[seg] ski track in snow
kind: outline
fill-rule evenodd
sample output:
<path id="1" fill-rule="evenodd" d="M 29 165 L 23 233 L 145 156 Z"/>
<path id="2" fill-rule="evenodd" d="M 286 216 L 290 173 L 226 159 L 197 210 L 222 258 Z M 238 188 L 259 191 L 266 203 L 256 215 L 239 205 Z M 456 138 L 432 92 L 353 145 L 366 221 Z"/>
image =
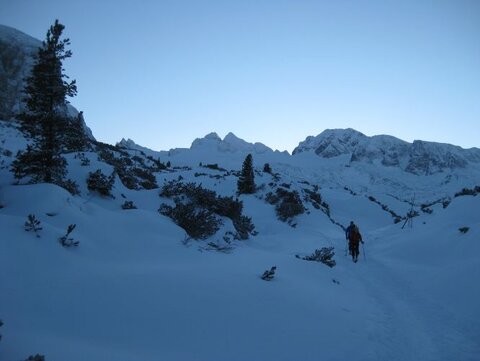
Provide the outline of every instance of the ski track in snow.
<path id="1" fill-rule="evenodd" d="M 413 361 L 417 360 L 428 361 L 475 361 L 479 359 L 480 347 L 479 341 L 470 339 L 461 329 L 453 314 L 439 303 L 435 303 L 410 286 L 406 280 L 395 274 L 394 270 L 372 256 L 365 262 L 365 258 L 349 270 L 352 278 L 356 278 L 363 286 L 377 306 L 377 313 L 368 315 L 370 327 L 367 331 L 372 353 L 368 360 Z"/>

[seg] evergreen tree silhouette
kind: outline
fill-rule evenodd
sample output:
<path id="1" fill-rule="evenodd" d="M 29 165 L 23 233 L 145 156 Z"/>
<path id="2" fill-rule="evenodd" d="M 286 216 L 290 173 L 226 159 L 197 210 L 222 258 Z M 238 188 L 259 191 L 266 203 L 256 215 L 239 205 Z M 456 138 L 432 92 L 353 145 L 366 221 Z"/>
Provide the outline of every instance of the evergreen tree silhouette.
<path id="1" fill-rule="evenodd" d="M 242 166 L 242 170 L 241 174 L 237 183 L 237 190 L 239 194 L 251 194 L 255 192 L 255 188 L 254 175 L 252 160 L 252 155 L 248 154 L 244 161 Z"/>
<path id="2" fill-rule="evenodd" d="M 66 174 L 66 160 L 61 156 L 63 136 L 68 118 L 66 97 L 72 97 L 76 95 L 77 91 L 75 80 L 68 82 L 62 65 L 63 61 L 72 55 L 71 50 L 66 50 L 66 46 L 70 44 L 69 39 L 60 40 L 64 27 L 57 19 L 47 32 L 46 38 L 39 50 L 30 76 L 26 78 L 25 97 L 26 110 L 18 116 L 22 125 L 22 130 L 32 138 L 33 142 L 24 152 L 20 152 L 13 163 L 12 168 L 16 178 L 31 177 L 31 182 L 42 182 L 53 183 L 61 185 Z"/>

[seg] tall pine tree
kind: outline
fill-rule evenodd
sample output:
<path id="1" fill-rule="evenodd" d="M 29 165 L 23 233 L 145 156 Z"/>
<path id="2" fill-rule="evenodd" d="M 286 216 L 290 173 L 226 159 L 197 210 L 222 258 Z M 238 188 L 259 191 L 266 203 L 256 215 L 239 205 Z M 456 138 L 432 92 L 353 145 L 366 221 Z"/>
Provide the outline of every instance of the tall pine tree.
<path id="1" fill-rule="evenodd" d="M 70 44 L 69 39 L 60 39 L 65 27 L 56 20 L 47 33 L 46 38 L 39 50 L 30 76 L 26 79 L 25 96 L 26 111 L 18 116 L 22 124 L 22 130 L 32 138 L 33 142 L 25 152 L 20 152 L 12 165 L 16 178 L 30 177 L 32 182 L 44 182 L 64 185 L 64 178 L 66 174 L 66 161 L 61 155 L 63 134 L 68 120 L 66 96 L 71 97 L 76 96 L 77 90 L 75 80 L 68 82 L 62 65 L 64 60 L 72 56 L 72 52 L 65 47 Z"/>
<path id="2" fill-rule="evenodd" d="M 255 192 L 254 172 L 253 167 L 252 155 L 248 154 L 243 163 L 242 167 L 242 171 L 238 181 L 237 182 L 237 190 L 239 194 L 251 194 Z"/>

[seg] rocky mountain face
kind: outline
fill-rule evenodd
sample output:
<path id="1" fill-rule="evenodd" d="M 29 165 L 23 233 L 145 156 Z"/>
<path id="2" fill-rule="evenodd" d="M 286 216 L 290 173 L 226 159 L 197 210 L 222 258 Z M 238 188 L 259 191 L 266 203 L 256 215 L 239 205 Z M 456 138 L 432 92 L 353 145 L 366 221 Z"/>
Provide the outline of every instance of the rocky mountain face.
<path id="1" fill-rule="evenodd" d="M 0 25 L 0 119 L 9 120 L 22 108 L 21 101 L 22 91 L 24 87 L 24 80 L 29 74 L 34 62 L 34 57 L 38 49 L 41 45 L 40 41 L 25 34 L 17 30 L 6 26 Z"/>
<path id="2" fill-rule="evenodd" d="M 467 149 L 447 144 L 428 142 L 419 140 L 409 143 L 391 136 L 381 135 L 369 137 L 353 129 L 328 129 L 315 137 L 309 136 L 293 151 L 293 155 L 308 152 L 313 153 L 323 158 L 333 158 L 342 155 L 350 155 L 350 162 L 365 161 L 371 163 L 376 163 L 388 167 L 398 167 L 407 172 L 419 175 L 428 175 L 456 169 L 465 168 L 470 164 L 480 165 L 480 149 L 475 148 Z"/>

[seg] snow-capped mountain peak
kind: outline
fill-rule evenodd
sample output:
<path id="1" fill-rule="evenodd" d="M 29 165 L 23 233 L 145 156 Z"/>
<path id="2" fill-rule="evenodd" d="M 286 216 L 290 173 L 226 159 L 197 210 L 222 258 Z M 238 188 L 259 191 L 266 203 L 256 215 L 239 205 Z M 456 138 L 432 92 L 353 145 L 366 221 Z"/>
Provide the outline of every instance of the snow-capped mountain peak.
<path id="1" fill-rule="evenodd" d="M 480 148 L 465 149 L 448 144 L 436 143 L 417 140 L 411 143 L 387 135 L 367 136 L 353 129 L 328 129 L 315 137 L 309 136 L 293 151 L 294 155 L 302 153 L 313 153 L 322 158 L 332 158 L 342 155 L 349 155 L 351 163 L 363 161 L 390 167 L 398 167 L 407 172 L 415 174 L 433 174 L 468 166 L 469 163 L 480 163 Z"/>
<path id="2" fill-rule="evenodd" d="M 260 154 L 268 152 L 273 152 L 273 150 L 261 143 L 250 143 L 238 137 L 230 131 L 222 140 L 214 131 L 202 138 L 198 138 L 194 140 L 190 149 L 193 150 L 207 149 L 227 153 L 236 153 L 238 152 Z"/>

